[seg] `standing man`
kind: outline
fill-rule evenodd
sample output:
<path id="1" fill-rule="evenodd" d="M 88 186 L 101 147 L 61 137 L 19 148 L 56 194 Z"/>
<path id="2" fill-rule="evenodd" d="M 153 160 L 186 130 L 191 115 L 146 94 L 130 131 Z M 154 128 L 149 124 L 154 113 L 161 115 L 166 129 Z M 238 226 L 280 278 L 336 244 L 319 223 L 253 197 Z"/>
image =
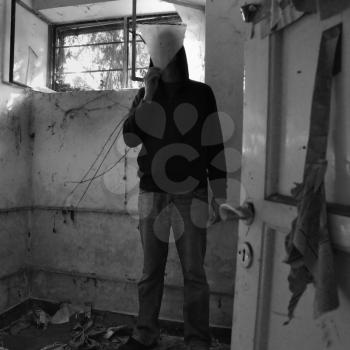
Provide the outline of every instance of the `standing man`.
<path id="1" fill-rule="evenodd" d="M 206 249 L 206 231 L 208 219 L 208 179 L 214 197 L 218 203 L 224 201 L 226 194 L 226 173 L 224 149 L 215 98 L 211 89 L 208 85 L 190 80 L 185 51 L 182 47 L 164 70 L 151 66 L 145 78 L 145 87 L 140 89 L 132 105 L 130 114 L 123 127 L 124 140 L 128 147 L 142 146 L 138 159 L 140 182 L 139 209 L 139 225 L 144 255 L 143 275 L 138 285 L 139 295 L 139 312 L 137 325 L 134 334 L 120 349 L 125 350 L 136 350 L 151 349 L 157 344 L 160 334 L 158 319 L 163 291 L 170 230 L 172 229 L 184 276 L 184 305 L 183 309 L 185 342 L 188 350 L 208 350 L 210 343 L 209 318 L 209 289 L 204 268 L 204 261 Z M 213 211 L 218 215 L 216 204 Z"/>

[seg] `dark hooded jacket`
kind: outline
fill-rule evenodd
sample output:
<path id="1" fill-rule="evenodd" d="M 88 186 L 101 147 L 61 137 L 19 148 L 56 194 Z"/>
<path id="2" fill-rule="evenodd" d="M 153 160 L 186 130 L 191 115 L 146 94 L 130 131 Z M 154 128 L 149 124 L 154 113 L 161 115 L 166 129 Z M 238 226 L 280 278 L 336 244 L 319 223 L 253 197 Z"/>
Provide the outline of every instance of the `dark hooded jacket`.
<path id="1" fill-rule="evenodd" d="M 138 159 L 140 182 L 140 190 L 173 193 L 187 193 L 199 188 L 206 188 L 209 179 L 215 197 L 225 198 L 226 194 L 226 167 L 223 142 L 215 98 L 211 88 L 206 84 L 190 80 L 189 76 L 186 55 L 183 47 L 165 69 L 175 69 L 178 82 L 166 83 L 161 80 L 151 102 L 142 101 L 146 90 L 141 87 L 133 102 L 128 119 L 124 122 L 123 129 L 124 140 L 128 147 L 142 146 Z"/>

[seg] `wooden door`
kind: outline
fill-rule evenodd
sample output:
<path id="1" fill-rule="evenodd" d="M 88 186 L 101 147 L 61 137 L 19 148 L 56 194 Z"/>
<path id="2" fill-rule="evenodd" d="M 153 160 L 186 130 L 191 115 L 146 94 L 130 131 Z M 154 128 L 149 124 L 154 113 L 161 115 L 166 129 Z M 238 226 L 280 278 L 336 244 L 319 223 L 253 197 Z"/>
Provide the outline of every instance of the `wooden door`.
<path id="1" fill-rule="evenodd" d="M 239 245 L 246 242 L 252 246 L 253 258 L 251 266 L 247 268 L 237 260 L 236 280 L 231 350 L 293 350 L 350 349 L 350 57 L 350 11 L 348 10 L 325 21 L 321 21 L 318 14 L 305 16 L 286 28 L 262 40 L 257 33 L 253 39 L 247 39 L 245 47 L 245 72 L 242 185 L 255 209 L 255 219 L 252 225 L 239 224 Z M 310 284 L 297 306 L 294 319 L 287 325 L 283 325 L 287 318 L 287 307 L 291 296 L 287 279 L 290 267 L 282 261 L 286 256 L 284 242 L 297 212 L 289 194 L 295 183 L 302 182 L 309 129 L 311 105 L 320 43 L 323 30 L 343 22 L 342 49 L 342 70 L 333 80 L 330 129 L 327 154 L 328 166 L 326 177 L 326 195 L 328 204 L 329 226 L 335 250 L 335 263 L 340 299 L 340 308 L 323 319 L 313 320 L 314 287 Z"/>

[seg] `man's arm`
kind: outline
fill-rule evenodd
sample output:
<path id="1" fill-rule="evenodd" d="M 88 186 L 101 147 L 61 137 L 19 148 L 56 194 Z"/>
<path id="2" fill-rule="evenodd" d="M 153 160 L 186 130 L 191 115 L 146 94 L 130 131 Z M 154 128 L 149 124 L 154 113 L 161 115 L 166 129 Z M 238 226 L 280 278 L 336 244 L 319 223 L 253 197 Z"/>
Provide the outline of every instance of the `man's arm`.
<path id="1" fill-rule="evenodd" d="M 125 143 L 128 147 L 136 147 L 143 142 L 142 141 L 144 134 L 137 124 L 136 117 L 137 111 L 141 112 L 140 111 L 144 102 L 147 103 L 151 103 L 154 95 L 157 88 L 161 73 L 160 69 L 155 67 L 151 67 L 148 71 L 145 77 L 145 86 L 139 90 L 139 91 L 133 102 L 130 110 L 128 119 L 124 122 L 123 129 L 123 135 Z M 138 116 L 142 118 L 146 118 L 148 111 L 143 111 Z"/>
<path id="2" fill-rule="evenodd" d="M 123 135 L 125 144 L 129 147 L 137 147 L 142 141 L 142 132 L 138 126 L 135 119 L 136 111 L 143 99 L 145 95 L 145 89 L 141 88 L 138 93 L 134 99 L 131 107 L 129 113 L 129 117 L 125 121 L 123 125 Z"/>
<path id="3" fill-rule="evenodd" d="M 210 186 L 213 193 L 214 198 L 223 201 L 226 199 L 227 183 L 227 176 L 226 163 L 223 140 L 219 117 L 215 98 L 211 88 L 208 88 L 207 105 L 207 115 L 206 126 L 203 131 L 203 144 L 205 147 L 206 153 L 207 169 Z"/>

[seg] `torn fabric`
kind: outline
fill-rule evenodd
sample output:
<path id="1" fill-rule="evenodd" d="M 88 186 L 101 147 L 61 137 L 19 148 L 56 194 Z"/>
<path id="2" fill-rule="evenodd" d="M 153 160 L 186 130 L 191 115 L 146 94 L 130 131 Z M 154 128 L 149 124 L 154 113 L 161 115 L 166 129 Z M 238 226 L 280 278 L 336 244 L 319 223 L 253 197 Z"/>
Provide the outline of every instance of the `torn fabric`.
<path id="1" fill-rule="evenodd" d="M 261 22 L 261 37 L 263 38 L 268 35 L 275 31 L 280 30 L 296 21 L 304 15 L 304 12 L 299 11 L 295 6 L 293 0 L 266 0 L 262 5 L 254 21 L 255 24 Z"/>
<path id="2" fill-rule="evenodd" d="M 338 1 L 330 0 L 267 0 L 262 3 L 262 5 L 254 19 L 254 24 L 260 23 L 261 27 L 261 37 L 263 38 L 276 31 L 280 30 L 293 23 L 303 16 L 305 14 L 315 13 L 319 12 L 321 20 L 323 20 L 340 13 L 350 7 L 350 0 L 336 0 Z"/>
<path id="3" fill-rule="evenodd" d="M 339 305 L 333 262 L 332 249 L 328 229 L 324 179 L 327 167 L 326 158 L 330 113 L 332 75 L 334 71 L 334 67 L 337 62 L 336 56 L 339 52 L 341 32 L 341 24 L 323 32 L 319 54 L 312 105 L 309 137 L 303 179 L 303 183 L 296 186 L 291 192 L 298 202 L 297 210 L 299 215 L 293 222 L 291 231 L 287 237 L 286 242 L 287 257 L 285 262 L 291 265 L 291 269 L 288 279 L 292 296 L 288 308 L 289 322 L 293 317 L 296 306 L 308 283 L 313 282 L 315 285 L 314 316 L 316 318 L 329 311 L 336 309 Z"/>
<path id="4" fill-rule="evenodd" d="M 320 17 L 322 20 L 330 17 L 339 13 L 343 11 L 350 6 L 350 0 L 336 0 L 338 1 L 331 0 L 292 0 L 293 3 L 296 9 L 299 11 L 307 13 L 316 13 L 318 9 L 320 13 Z"/>

